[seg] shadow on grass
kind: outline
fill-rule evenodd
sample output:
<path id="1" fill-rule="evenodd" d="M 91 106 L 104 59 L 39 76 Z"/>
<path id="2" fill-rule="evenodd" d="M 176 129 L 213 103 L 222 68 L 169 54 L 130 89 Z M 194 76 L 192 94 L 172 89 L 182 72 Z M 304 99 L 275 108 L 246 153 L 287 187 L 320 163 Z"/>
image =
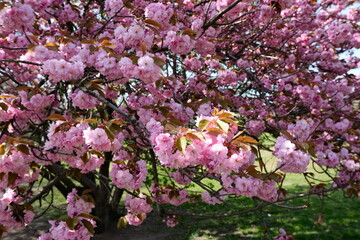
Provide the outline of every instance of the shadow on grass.
<path id="1" fill-rule="evenodd" d="M 172 240 L 179 239 L 199 240 L 206 239 L 271 239 L 278 234 L 279 228 L 283 228 L 297 239 L 327 239 L 331 240 L 346 239 L 360 239 L 360 229 L 358 225 L 360 217 L 360 203 L 358 199 L 355 200 L 344 198 L 343 193 L 339 191 L 328 195 L 325 198 L 317 196 L 306 197 L 288 202 L 285 205 L 294 206 L 309 206 L 300 210 L 295 210 L 280 208 L 272 206 L 266 207 L 262 211 L 239 216 L 223 218 L 204 218 L 184 217 L 180 218 L 180 223 L 172 230 L 178 234 L 171 238 Z M 185 204 L 180 207 L 182 210 L 190 212 L 207 213 L 238 211 L 244 209 L 252 204 L 252 200 L 245 198 L 239 201 L 230 200 L 228 206 L 223 204 L 210 206 L 206 204 L 196 204 L 198 205 Z M 294 187 L 291 192 L 306 192 L 307 188 L 303 187 Z"/>

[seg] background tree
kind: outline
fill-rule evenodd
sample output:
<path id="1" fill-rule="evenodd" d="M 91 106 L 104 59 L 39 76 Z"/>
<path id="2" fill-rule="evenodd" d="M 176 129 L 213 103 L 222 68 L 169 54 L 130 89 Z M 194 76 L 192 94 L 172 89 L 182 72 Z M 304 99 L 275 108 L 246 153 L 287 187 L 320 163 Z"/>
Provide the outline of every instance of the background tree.
<path id="1" fill-rule="evenodd" d="M 354 1 L 265 0 L 173 1 L 132 1 L 110 0 L 103 1 L 17 0 L 0 2 L 0 99 L 0 189 L 1 232 L 5 233 L 30 223 L 34 216 L 32 205 L 56 189 L 66 196 L 68 216 L 53 222 L 49 232 L 39 239 L 89 239 L 98 225 L 102 229 L 121 215 L 119 203 L 125 192 L 126 216 L 120 217 L 119 224 L 140 225 L 154 207 L 163 217 L 183 214 L 161 207 L 163 203 L 178 204 L 201 201 L 211 204 L 226 202 L 228 197 L 237 198 L 247 197 L 254 199 L 254 207 L 223 214 L 225 216 L 260 210 L 270 205 L 290 208 L 285 202 L 294 198 L 340 190 L 348 197 L 359 197 L 359 151 L 359 77 L 349 71 L 359 67 L 359 59 L 353 51 L 360 46 L 359 20 L 360 13 Z M 287 173 L 300 173 L 309 184 L 309 192 L 288 196 L 283 185 Z M 333 181 L 329 184 L 316 184 L 306 171 L 310 165 Z M 271 151 L 279 160 L 275 168 L 269 168 L 261 154 L 263 150 Z M 193 193 L 187 188 L 191 182 L 203 189 L 203 193 Z M 35 187 L 44 179 L 48 179 L 40 191 Z M 207 179 L 218 182 L 218 188 L 208 184 Z M 175 225 L 175 219 L 168 217 L 168 225 Z"/>

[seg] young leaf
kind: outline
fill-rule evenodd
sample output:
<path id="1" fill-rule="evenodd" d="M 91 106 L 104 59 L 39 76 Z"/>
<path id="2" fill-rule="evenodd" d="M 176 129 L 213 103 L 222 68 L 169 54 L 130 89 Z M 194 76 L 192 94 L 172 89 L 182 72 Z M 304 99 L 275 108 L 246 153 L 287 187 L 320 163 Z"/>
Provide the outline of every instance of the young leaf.
<path id="1" fill-rule="evenodd" d="M 186 134 L 186 138 L 189 140 L 196 140 L 205 141 L 205 140 L 204 136 L 200 133 L 196 132 L 190 132 Z"/>
<path id="2" fill-rule="evenodd" d="M 150 19 L 148 19 L 144 21 L 144 23 L 155 26 L 159 28 L 162 28 L 162 25 L 158 22 L 154 20 Z"/>
<path id="3" fill-rule="evenodd" d="M 176 141 L 176 145 L 177 149 L 183 153 L 184 153 L 185 149 L 186 149 L 187 141 L 185 137 L 183 136 L 179 138 Z"/>
<path id="4" fill-rule="evenodd" d="M 111 129 L 106 126 L 105 125 L 104 129 L 110 141 L 111 141 L 112 143 L 115 138 L 115 134 Z"/>
<path id="5" fill-rule="evenodd" d="M 202 131 L 206 128 L 210 121 L 203 119 L 204 120 L 200 120 L 198 126 L 200 130 L 201 131 Z"/>
<path id="6" fill-rule="evenodd" d="M 109 47 L 114 48 L 117 47 L 108 40 L 103 40 L 100 44 L 105 47 Z"/>
<path id="7" fill-rule="evenodd" d="M 229 128 L 229 124 L 221 120 L 217 120 L 216 122 L 217 124 L 220 128 L 221 129 L 226 133 L 228 132 Z"/>
<path id="8" fill-rule="evenodd" d="M 79 222 L 77 217 L 72 217 L 74 218 L 68 217 L 65 222 L 66 222 L 67 226 L 72 230 L 74 230 L 76 226 Z"/>
<path id="9" fill-rule="evenodd" d="M 125 217 L 125 216 L 121 217 L 120 217 L 117 224 L 117 229 L 123 228 L 126 227 L 126 226 L 128 223 Z"/>
<path id="10" fill-rule="evenodd" d="M 0 102 L 0 108 L 2 108 L 6 113 L 8 109 L 8 108 L 7 104 L 3 103 L 5 102 Z"/>
<path id="11" fill-rule="evenodd" d="M 18 145 L 16 147 L 17 150 L 26 154 L 29 155 L 29 149 L 26 145 L 22 144 Z"/>
<path id="12" fill-rule="evenodd" d="M 82 220 L 81 221 L 85 227 L 85 229 L 86 227 L 88 231 L 92 234 L 93 234 L 95 233 L 93 225 L 88 221 L 84 219 Z"/>
<path id="13" fill-rule="evenodd" d="M 99 121 L 95 119 L 85 119 L 80 122 L 84 123 L 88 123 L 99 124 Z"/>
<path id="14" fill-rule="evenodd" d="M 57 120 L 62 121 L 66 121 L 65 117 L 61 116 L 63 115 L 57 114 L 52 114 L 46 118 L 46 120 L 50 120 L 57 121 Z"/>
<path id="15" fill-rule="evenodd" d="M 254 138 L 247 136 L 241 136 L 237 138 L 233 141 L 238 141 L 244 143 L 254 144 L 258 144 L 258 140 L 257 142 Z"/>
<path id="16" fill-rule="evenodd" d="M 18 178 L 18 174 L 17 173 L 9 172 L 8 175 L 8 186 L 9 186 L 14 183 L 17 178 Z"/>

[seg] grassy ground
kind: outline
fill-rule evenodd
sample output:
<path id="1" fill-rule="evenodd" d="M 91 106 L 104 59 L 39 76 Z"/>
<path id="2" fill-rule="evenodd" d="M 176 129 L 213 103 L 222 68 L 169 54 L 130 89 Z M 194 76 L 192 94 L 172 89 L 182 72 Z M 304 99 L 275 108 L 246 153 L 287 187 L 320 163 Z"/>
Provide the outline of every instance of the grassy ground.
<path id="1" fill-rule="evenodd" d="M 239 216 L 226 218 L 203 218 L 183 217 L 180 224 L 175 228 L 185 233 L 181 239 L 199 239 L 200 236 L 206 239 L 267 239 L 276 235 L 280 227 L 293 234 L 296 239 L 360 239 L 360 228 L 358 228 L 358 220 L 360 217 L 360 204 L 358 200 L 344 199 L 340 191 L 329 196 L 332 199 L 327 199 L 323 202 L 319 197 L 314 196 L 307 198 L 299 199 L 292 201 L 289 205 L 294 206 L 309 205 L 309 207 L 301 210 L 291 210 L 272 207 L 265 208 L 263 212 L 259 213 L 251 213 Z M 183 205 L 182 208 L 187 211 L 195 211 L 203 213 L 234 211 L 243 209 L 252 204 L 252 201 L 244 198 L 243 201 L 231 202 L 231 206 L 226 206 L 220 205 L 210 206 L 205 204 L 189 205 Z M 299 187 L 295 189 L 299 191 L 306 189 Z"/>

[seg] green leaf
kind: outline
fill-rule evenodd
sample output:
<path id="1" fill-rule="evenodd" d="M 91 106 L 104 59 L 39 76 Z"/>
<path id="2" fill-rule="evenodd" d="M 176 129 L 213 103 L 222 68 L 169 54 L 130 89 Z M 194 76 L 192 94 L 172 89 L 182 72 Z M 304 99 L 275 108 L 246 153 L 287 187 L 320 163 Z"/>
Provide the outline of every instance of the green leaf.
<path id="1" fill-rule="evenodd" d="M 26 145 L 22 144 L 18 145 L 16 147 L 17 150 L 28 155 L 29 155 L 29 149 Z"/>
<path id="2" fill-rule="evenodd" d="M 125 216 L 121 217 L 120 217 L 117 224 L 117 229 L 123 228 L 126 227 L 126 226 L 128 223 L 125 217 Z"/>
<path id="3" fill-rule="evenodd" d="M 232 141 L 238 141 L 243 143 L 256 144 L 254 145 L 259 144 L 258 141 L 251 137 L 247 136 L 241 136 Z"/>
<path id="4" fill-rule="evenodd" d="M 100 151 L 95 150 L 93 149 L 89 149 L 89 153 L 93 154 L 100 158 L 104 158 L 105 157 L 103 153 Z"/>
<path id="5" fill-rule="evenodd" d="M 110 141 L 111 141 L 112 143 L 115 138 L 115 134 L 111 129 L 106 126 L 105 125 L 104 129 Z"/>
<path id="6" fill-rule="evenodd" d="M 100 218 L 94 215 L 87 213 L 82 213 L 78 215 L 81 217 L 88 218 L 89 219 L 93 219 L 99 221 L 100 221 Z M 92 190 L 88 189 L 84 191 L 90 190 L 90 191 Z"/>
<path id="7" fill-rule="evenodd" d="M 0 156 L 5 154 L 6 152 L 6 144 L 4 143 L 0 145 Z"/>
<path id="8" fill-rule="evenodd" d="M 207 126 L 210 122 L 210 121 L 203 119 L 204 120 L 200 120 L 198 126 L 201 132 L 202 131 L 207 127 Z"/>
<path id="9" fill-rule="evenodd" d="M 229 124 L 221 120 L 217 120 L 216 122 L 219 127 L 226 133 L 228 132 L 229 128 Z"/>
<path id="10" fill-rule="evenodd" d="M 166 63 L 164 60 L 158 57 L 152 57 L 154 61 L 154 63 L 160 67 L 164 66 Z"/>
<path id="11" fill-rule="evenodd" d="M 0 240 L 1 238 L 6 231 L 7 233 L 7 230 L 5 226 L 1 224 L 0 225 Z"/>
<path id="12" fill-rule="evenodd" d="M 187 145 L 187 141 L 185 137 L 183 136 L 179 138 L 176 141 L 176 145 L 177 149 L 183 153 L 184 153 L 185 150 Z"/>
<path id="13" fill-rule="evenodd" d="M 94 119 L 85 119 L 80 122 L 85 123 L 99 124 L 100 122 L 98 120 Z"/>
<path id="14" fill-rule="evenodd" d="M 162 25 L 158 22 L 154 20 L 150 19 L 148 19 L 144 21 L 144 23 L 155 26 L 159 28 L 162 28 Z"/>
<path id="15" fill-rule="evenodd" d="M 8 175 L 8 186 L 9 186 L 14 183 L 17 178 L 18 178 L 18 174 L 17 173 L 9 172 Z"/>
<path id="16" fill-rule="evenodd" d="M 84 163 L 85 165 L 88 161 L 89 163 L 90 158 L 90 154 L 87 152 L 86 152 L 80 157 L 81 159 Z"/>
<path id="17" fill-rule="evenodd" d="M 190 132 L 186 134 L 186 138 L 189 140 L 196 140 L 205 141 L 205 140 L 204 136 L 200 133 L 196 132 Z"/>
<path id="18" fill-rule="evenodd" d="M 8 109 L 8 108 L 7 104 L 3 103 L 5 102 L 0 102 L 0 108 L 2 108 L 6 113 Z"/>
<path id="19" fill-rule="evenodd" d="M 95 233 L 93 225 L 88 221 L 84 219 L 80 221 L 83 223 L 83 224 L 91 234 L 94 234 Z"/>
<path id="20" fill-rule="evenodd" d="M 6 7 L 9 3 L 7 2 L 0 2 L 0 11 Z M 1 226 L 2 226 L 2 225 L 1 224 Z M 0 237 L 1 237 L 1 236 L 0 235 Z"/>
<path id="21" fill-rule="evenodd" d="M 79 222 L 77 217 L 72 217 L 74 218 L 69 217 L 66 219 L 66 223 L 68 227 L 72 230 L 74 230 L 76 226 Z"/>
<path id="22" fill-rule="evenodd" d="M 47 120 L 51 120 L 55 121 L 58 120 L 62 121 L 66 121 L 65 117 L 61 116 L 63 115 L 57 114 L 52 114 L 45 119 Z"/>

